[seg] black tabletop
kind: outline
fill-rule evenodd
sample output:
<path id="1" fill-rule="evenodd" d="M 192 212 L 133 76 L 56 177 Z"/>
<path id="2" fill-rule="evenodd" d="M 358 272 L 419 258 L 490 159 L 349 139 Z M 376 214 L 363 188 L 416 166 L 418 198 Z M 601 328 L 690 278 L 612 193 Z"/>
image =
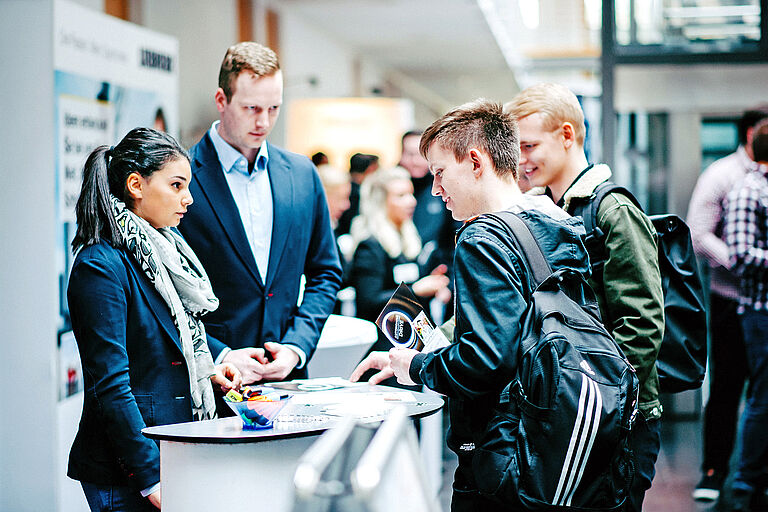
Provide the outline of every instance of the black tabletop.
<path id="1" fill-rule="evenodd" d="M 194 443 L 223 444 L 248 443 L 316 435 L 332 427 L 343 417 L 352 415 L 362 422 L 375 422 L 383 420 L 394 407 L 405 407 L 407 414 L 414 418 L 428 416 L 441 408 L 444 402 L 440 395 L 430 392 L 423 393 L 384 386 L 372 386 L 366 383 L 359 383 L 335 389 L 315 391 L 285 391 L 293 395 L 290 401 L 275 420 L 271 429 L 257 430 L 245 430 L 239 416 L 205 421 L 182 423 L 144 428 L 141 433 L 154 440 Z"/>

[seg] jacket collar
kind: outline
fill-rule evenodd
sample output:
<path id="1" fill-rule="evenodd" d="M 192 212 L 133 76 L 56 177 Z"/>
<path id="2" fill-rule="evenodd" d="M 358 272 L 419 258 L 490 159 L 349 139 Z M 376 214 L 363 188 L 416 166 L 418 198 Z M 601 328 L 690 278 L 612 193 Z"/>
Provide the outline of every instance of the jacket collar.
<path id="1" fill-rule="evenodd" d="M 596 188 L 602 183 L 610 179 L 612 175 L 610 168 L 605 164 L 596 164 L 578 177 L 566 191 L 562 199 L 563 204 L 562 208 L 567 211 L 572 200 L 587 198 L 591 196 Z M 543 195 L 550 195 L 547 187 L 533 187 L 525 194 L 534 196 Z"/>
<path id="2" fill-rule="evenodd" d="M 207 133 L 196 146 L 192 156 L 196 164 L 195 178 L 199 182 L 201 191 L 207 198 L 224 231 L 247 269 L 259 285 L 269 287 L 280 264 L 295 218 L 284 212 L 293 212 L 295 191 L 294 175 L 290 161 L 282 150 L 274 146 L 270 146 L 270 154 L 267 166 L 273 198 L 273 224 L 266 284 L 262 281 L 236 205 L 223 173 L 222 167 L 209 134 Z"/>
<path id="3" fill-rule="evenodd" d="M 610 168 L 604 164 L 596 164 L 578 177 L 565 192 L 562 201 L 564 210 L 568 211 L 571 201 L 575 199 L 582 199 L 590 197 L 598 186 L 602 183 L 610 179 L 612 175 Z"/>
<path id="4" fill-rule="evenodd" d="M 294 216 L 297 212 L 295 205 L 295 182 L 294 173 L 290 161 L 283 152 L 274 146 L 270 146 L 271 153 L 267 169 L 270 180 L 273 199 L 273 223 L 266 286 L 269 288 L 277 273 L 287 241 L 291 236 L 291 230 L 297 221 Z"/>

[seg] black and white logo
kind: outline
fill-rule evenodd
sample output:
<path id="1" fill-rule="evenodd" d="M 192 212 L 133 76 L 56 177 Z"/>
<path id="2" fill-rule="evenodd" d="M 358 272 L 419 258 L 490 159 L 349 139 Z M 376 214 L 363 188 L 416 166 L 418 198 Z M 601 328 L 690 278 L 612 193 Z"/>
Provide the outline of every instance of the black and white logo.
<path id="1" fill-rule="evenodd" d="M 403 348 L 412 348 L 415 344 L 415 331 L 407 315 L 397 310 L 393 310 L 386 314 L 382 323 L 384 333 L 387 337 L 395 346 Z"/>

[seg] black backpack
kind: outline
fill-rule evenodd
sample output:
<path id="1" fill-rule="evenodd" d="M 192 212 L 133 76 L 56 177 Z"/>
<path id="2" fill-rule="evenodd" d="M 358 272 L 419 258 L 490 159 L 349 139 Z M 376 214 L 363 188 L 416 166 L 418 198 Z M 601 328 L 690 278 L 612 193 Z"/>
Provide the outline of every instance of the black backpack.
<path id="1" fill-rule="evenodd" d="M 522 323 L 517 375 L 501 394 L 491 419 L 474 451 L 472 465 L 478 489 L 481 493 L 505 504 L 514 504 L 529 510 L 555 510 L 606 511 L 619 510 L 627 497 L 633 476 L 629 436 L 637 410 L 638 382 L 633 369 L 614 340 L 599 321 L 599 311 L 593 292 L 580 273 L 572 269 L 560 269 L 553 273 L 538 244 L 524 221 L 510 211 L 485 216 L 503 225 L 525 257 L 533 289 Z"/>
<path id="2" fill-rule="evenodd" d="M 704 286 L 700 277 L 688 227 L 682 219 L 672 214 L 649 216 L 658 234 L 658 254 L 664 297 L 665 332 L 656 364 L 659 378 L 660 391 L 673 393 L 699 388 L 703 382 L 707 359 L 707 318 Z M 607 256 L 605 252 L 605 236 L 596 224 L 597 214 L 600 203 L 607 194 L 617 192 L 627 197 L 642 211 L 637 199 L 625 188 L 608 181 L 598 186 L 588 200 L 575 204 L 572 215 L 583 217 L 586 234 L 585 245 L 589 254 L 595 278 L 602 282 L 602 269 Z"/>

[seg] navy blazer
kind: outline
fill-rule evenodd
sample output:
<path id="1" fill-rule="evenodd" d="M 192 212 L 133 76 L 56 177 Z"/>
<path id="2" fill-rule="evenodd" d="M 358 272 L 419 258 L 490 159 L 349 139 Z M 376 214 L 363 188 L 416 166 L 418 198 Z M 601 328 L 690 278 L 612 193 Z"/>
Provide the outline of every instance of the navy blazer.
<path id="1" fill-rule="evenodd" d="M 248 347 L 262 347 L 268 340 L 297 346 L 310 358 L 315 350 L 323 325 L 333 308 L 341 281 L 341 268 L 323 189 L 314 166 L 308 158 L 269 145 L 268 171 L 273 199 L 273 227 L 266 282 L 262 281 L 238 211 L 211 139 L 207 133 L 191 150 L 193 176 L 190 187 L 194 200 L 179 228 L 207 271 L 215 293 L 220 301 L 219 309 L 205 316 L 206 329 L 223 343 L 211 340 L 210 345 L 214 359 L 227 346 L 233 349 Z M 297 306 L 302 273 L 307 277 L 302 305 Z M 307 373 L 303 370 L 291 373 L 290 378 L 303 376 Z"/>
<path id="2" fill-rule="evenodd" d="M 140 431 L 147 426 L 193 421 L 188 372 L 181 348 L 179 335 L 171 316 L 170 309 L 131 255 L 105 241 L 97 244 L 83 248 L 76 257 L 69 280 L 68 301 L 72 324 L 82 363 L 84 382 L 84 404 L 78 432 L 70 452 L 68 474 L 71 478 L 99 485 L 128 485 L 140 491 L 160 481 L 159 451 L 155 442 L 144 437 Z"/>

